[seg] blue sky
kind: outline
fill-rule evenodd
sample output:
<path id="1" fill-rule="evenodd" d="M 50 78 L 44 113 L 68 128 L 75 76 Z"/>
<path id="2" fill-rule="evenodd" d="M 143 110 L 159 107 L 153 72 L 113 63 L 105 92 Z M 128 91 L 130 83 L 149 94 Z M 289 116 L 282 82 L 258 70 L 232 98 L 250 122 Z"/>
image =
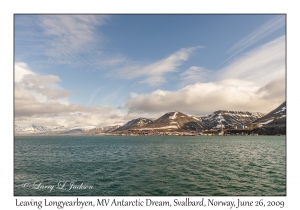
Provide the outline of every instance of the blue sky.
<path id="1" fill-rule="evenodd" d="M 275 108 L 285 100 L 285 15 L 14 15 L 15 59 L 15 125 L 40 124 L 51 126 L 63 125 L 68 126 L 81 126 L 88 125 L 99 126 L 121 124 L 135 117 L 148 117 L 155 118 L 166 112 L 176 110 L 197 116 L 207 114 L 220 109 L 268 112 Z"/>

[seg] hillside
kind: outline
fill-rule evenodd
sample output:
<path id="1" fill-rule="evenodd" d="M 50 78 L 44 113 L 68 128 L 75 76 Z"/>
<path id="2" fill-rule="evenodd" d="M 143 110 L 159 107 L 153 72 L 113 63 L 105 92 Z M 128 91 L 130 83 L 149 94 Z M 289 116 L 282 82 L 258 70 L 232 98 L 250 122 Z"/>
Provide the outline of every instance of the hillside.
<path id="1" fill-rule="evenodd" d="M 193 116 L 185 114 L 181 112 L 176 111 L 174 112 L 170 112 L 165 114 L 151 123 L 146 126 L 149 128 L 158 129 L 163 130 L 161 129 L 174 130 L 201 130 L 205 128 L 205 127 L 201 121 L 201 120 Z"/>
<path id="2" fill-rule="evenodd" d="M 260 135 L 285 135 L 286 133 L 286 102 L 283 102 L 282 104 L 272 111 L 266 115 L 261 118 L 258 119 L 252 123 L 253 127 L 257 128 L 253 131 L 256 133 Z"/>
<path id="3" fill-rule="evenodd" d="M 205 122 L 206 127 L 213 128 L 220 128 L 222 124 L 224 129 L 225 128 L 235 126 L 248 125 L 252 123 L 254 121 L 264 116 L 264 114 L 262 113 L 257 112 L 239 111 L 234 111 L 220 110 L 215 112 L 214 113 L 204 117 L 200 117 L 200 118 L 204 124 Z"/>
<path id="4" fill-rule="evenodd" d="M 76 135 L 83 134 L 94 128 L 94 126 L 90 126 L 76 127 L 68 128 L 64 126 L 53 127 L 51 128 L 45 126 L 39 125 L 21 126 L 15 125 L 14 127 L 14 131 L 16 135 L 37 135 L 35 134 L 44 135 Z"/>
<path id="5" fill-rule="evenodd" d="M 121 126 L 113 131 L 117 131 L 128 130 L 138 129 L 142 128 L 148 125 L 148 124 L 153 122 L 154 121 L 146 118 L 136 118 L 138 119 L 134 119 L 126 123 L 125 125 Z"/>
<path id="6" fill-rule="evenodd" d="M 134 119 L 114 131 L 135 130 L 149 130 L 172 131 L 200 131 L 208 129 L 213 129 L 220 128 L 222 124 L 223 128 L 230 127 L 237 125 L 238 126 L 243 125 L 247 125 L 265 115 L 263 113 L 242 111 L 230 111 L 220 110 L 209 115 L 201 117 L 196 117 L 176 111 L 167 113 L 155 120 L 151 120 L 143 118 Z"/>
<path id="7" fill-rule="evenodd" d="M 90 130 L 85 133 L 88 135 L 97 135 L 102 134 L 109 133 L 114 131 L 120 127 L 121 127 L 120 125 L 116 125 L 114 126 L 110 126 L 98 127 Z"/>
<path id="8" fill-rule="evenodd" d="M 266 126 L 284 125 L 285 127 L 286 121 L 286 102 L 283 102 L 282 104 L 275 109 L 264 116 L 258 119 L 253 122 L 253 125 L 255 125 L 259 127 Z"/>
<path id="9" fill-rule="evenodd" d="M 34 134 L 45 134 L 49 133 L 50 129 L 45 126 L 36 125 L 22 126 L 15 125 L 14 128 L 15 134 L 25 135 Z"/>

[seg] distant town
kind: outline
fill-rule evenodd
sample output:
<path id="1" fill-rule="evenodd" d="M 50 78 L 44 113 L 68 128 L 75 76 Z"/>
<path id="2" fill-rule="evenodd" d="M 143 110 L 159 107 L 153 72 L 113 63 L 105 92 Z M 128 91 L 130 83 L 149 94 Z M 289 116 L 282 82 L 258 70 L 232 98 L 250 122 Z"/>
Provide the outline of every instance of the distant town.
<path id="1" fill-rule="evenodd" d="M 232 128 L 222 129 L 216 129 L 202 130 L 201 132 L 197 131 L 169 131 L 171 130 L 165 131 L 161 131 L 153 129 L 139 130 L 130 130 L 115 132 L 105 133 L 105 135 L 109 135 L 128 136 L 179 136 L 207 136 L 236 135 L 258 135 L 258 133 L 254 133 L 253 129 L 249 128 L 246 126 L 242 126 L 238 129 L 236 125 Z M 96 133 L 94 135 L 99 135 L 102 133 Z"/>

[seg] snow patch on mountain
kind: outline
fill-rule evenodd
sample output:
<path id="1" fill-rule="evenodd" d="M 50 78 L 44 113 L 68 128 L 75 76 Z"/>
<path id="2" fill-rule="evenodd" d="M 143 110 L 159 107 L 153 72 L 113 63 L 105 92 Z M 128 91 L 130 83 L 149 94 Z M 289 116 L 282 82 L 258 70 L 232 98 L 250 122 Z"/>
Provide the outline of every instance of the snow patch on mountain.
<path id="1" fill-rule="evenodd" d="M 136 118 L 138 119 L 134 119 L 128 122 L 124 125 L 119 127 L 116 129 L 114 130 L 117 131 L 133 129 L 137 129 L 143 127 L 152 122 L 153 122 L 152 120 L 145 118 Z"/>
<path id="2" fill-rule="evenodd" d="M 274 113 L 276 114 L 281 113 L 285 111 L 286 109 L 285 105 L 284 107 L 280 107 L 282 108 L 278 111 Z"/>
<path id="3" fill-rule="evenodd" d="M 241 111 L 237 111 L 219 110 L 210 115 L 199 117 L 206 126 L 210 128 L 219 128 L 223 127 L 223 128 L 235 126 L 247 125 L 265 115 L 263 113 L 255 112 Z"/>
<path id="4" fill-rule="evenodd" d="M 278 126 L 285 127 L 286 125 L 286 102 L 283 102 L 282 104 L 272 111 L 270 112 L 266 115 L 260 118 L 253 122 L 253 126 L 263 127 L 267 127 Z"/>
<path id="5" fill-rule="evenodd" d="M 169 117 L 169 119 L 174 120 L 176 119 L 176 116 L 178 112 L 175 112 L 174 115 Z"/>

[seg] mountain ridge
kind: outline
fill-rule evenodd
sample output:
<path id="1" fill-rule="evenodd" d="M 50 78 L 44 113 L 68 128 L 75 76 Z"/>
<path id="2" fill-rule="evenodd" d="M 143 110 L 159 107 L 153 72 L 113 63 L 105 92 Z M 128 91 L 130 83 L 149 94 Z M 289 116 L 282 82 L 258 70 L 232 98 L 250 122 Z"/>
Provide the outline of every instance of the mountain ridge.
<path id="1" fill-rule="evenodd" d="M 128 130 L 151 130 L 182 131 L 200 131 L 210 129 L 214 129 L 227 128 L 235 126 L 239 126 L 250 125 L 254 122 L 264 118 L 266 115 L 259 112 L 239 111 L 219 110 L 204 116 L 198 117 L 183 113 L 184 112 L 176 111 L 168 112 L 156 119 L 151 119 L 140 117 L 129 121 L 123 125 L 109 126 L 100 127 L 92 126 L 78 126 L 70 128 L 63 126 L 57 126 L 53 128 L 49 128 L 45 126 L 38 125 L 22 126 L 15 125 L 15 135 L 32 135 L 36 134 L 47 135 L 98 135 L 110 133 L 116 133 Z M 280 109 L 276 109 L 273 111 L 280 111 Z"/>
<path id="2" fill-rule="evenodd" d="M 253 122 L 252 121 L 252 126 L 255 127 L 254 132 L 261 135 L 281 135 L 281 134 L 285 135 L 286 133 L 286 101 L 280 105 L 276 108 L 261 118 Z"/>

